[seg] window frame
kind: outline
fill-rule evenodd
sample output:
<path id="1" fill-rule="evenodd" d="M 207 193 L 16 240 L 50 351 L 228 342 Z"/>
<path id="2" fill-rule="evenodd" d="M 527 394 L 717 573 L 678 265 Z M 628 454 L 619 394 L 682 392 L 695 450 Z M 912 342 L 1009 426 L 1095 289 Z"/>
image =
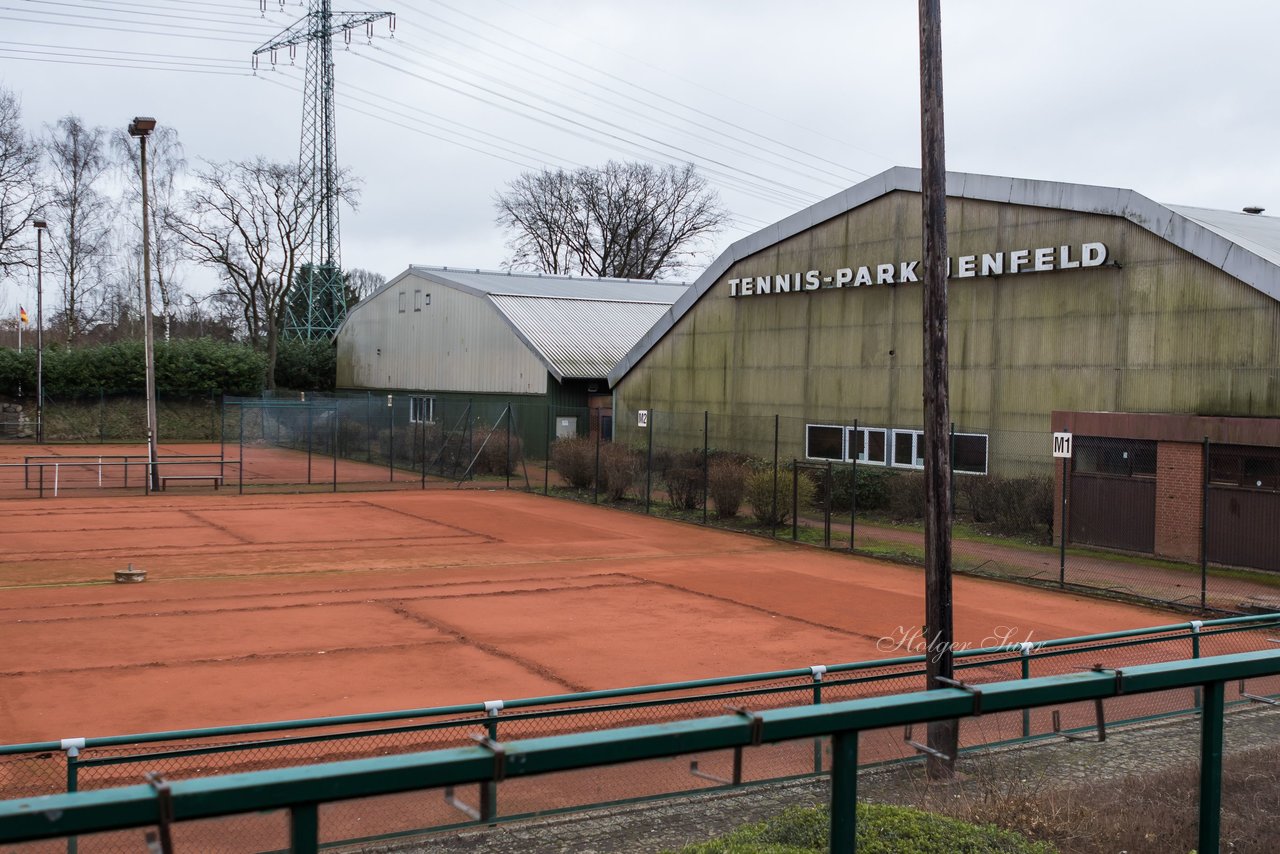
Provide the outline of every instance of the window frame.
<path id="1" fill-rule="evenodd" d="M 893 428 L 888 455 L 890 467 L 914 470 L 923 470 L 923 430 L 900 428 Z M 898 437 L 911 435 L 911 462 L 899 462 L 898 457 Z"/>
<path id="2" fill-rule="evenodd" d="M 984 433 L 956 432 L 952 434 L 953 439 L 951 451 L 953 472 L 957 474 L 986 476 L 989 472 L 990 458 L 990 435 Z M 983 442 L 983 465 L 981 471 L 969 469 L 960 469 L 955 466 L 955 444 L 954 440 L 962 437 L 969 438 L 981 438 Z"/>
<path id="3" fill-rule="evenodd" d="M 406 313 L 407 309 L 407 291 L 403 290 L 398 292 L 398 313 Z"/>
<path id="4" fill-rule="evenodd" d="M 887 466 L 889 457 L 889 428 L 857 426 L 859 427 L 846 427 L 846 461 L 860 464 L 880 466 Z M 882 459 L 876 460 L 868 458 L 870 433 L 877 433 L 883 437 L 884 445 L 884 454 Z M 854 453 L 857 444 L 848 440 L 851 434 L 860 434 L 862 448 L 860 452 Z"/>
<path id="5" fill-rule="evenodd" d="M 410 399 L 409 414 L 409 423 L 416 424 L 435 424 L 435 409 L 436 397 L 428 395 L 411 395 Z"/>
<path id="6" fill-rule="evenodd" d="M 835 461 L 845 461 L 847 454 L 847 437 L 845 428 L 841 425 L 814 423 L 806 423 L 805 432 L 805 457 L 810 460 Z M 811 440 L 810 431 L 815 428 L 836 430 L 840 431 L 840 443 L 839 456 L 814 456 L 811 452 Z"/>

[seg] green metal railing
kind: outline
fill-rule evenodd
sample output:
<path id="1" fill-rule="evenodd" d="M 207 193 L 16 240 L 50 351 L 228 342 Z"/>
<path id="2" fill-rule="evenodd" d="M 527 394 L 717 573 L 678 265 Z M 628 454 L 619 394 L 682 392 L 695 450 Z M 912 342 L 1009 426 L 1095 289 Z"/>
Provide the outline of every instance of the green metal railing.
<path id="1" fill-rule="evenodd" d="M 319 810 L 322 805 L 338 801 L 463 785 L 496 786 L 506 781 L 563 771 L 677 756 L 700 751 L 756 748 L 766 744 L 824 737 L 832 737 L 831 852 L 855 851 L 858 735 L 870 730 L 1195 687 L 1203 694 L 1200 754 L 1198 851 L 1219 851 L 1225 687 L 1230 682 L 1280 674 L 1280 650 L 1117 668 L 840 702 L 501 743 L 486 738 L 477 746 L 173 782 L 154 780 L 148 784 L 0 802 L 0 843 L 15 843 L 159 825 L 162 840 L 184 822 L 267 810 L 288 810 L 291 851 L 316 853 L 320 848 Z"/>
<path id="2" fill-rule="evenodd" d="M 0 796 L 13 797 L 102 788 L 140 780 L 144 771 L 159 771 L 171 779 L 299 765 L 331 760 L 459 746 L 476 735 L 507 741 L 538 735 L 570 735 L 578 732 L 720 714 L 727 704 L 762 709 L 839 702 L 861 697 L 899 694 L 924 687 L 924 655 L 568 694 L 377 713 L 92 738 L 78 738 L 0 746 Z M 1001 645 L 955 652 L 959 677 L 974 684 L 1085 668 L 1103 662 L 1112 667 L 1267 647 L 1269 631 L 1280 627 L 1280 614 L 1167 625 L 1081 637 Z M 603 795 L 593 787 L 586 790 L 596 797 L 571 800 L 552 792 L 528 794 L 499 811 L 496 789 L 482 792 L 479 810 L 454 800 L 392 833 L 351 821 L 362 839 L 416 832 L 428 827 L 448 827 L 706 790 L 710 781 L 724 787 L 826 773 L 825 743 L 816 739 L 806 759 L 801 749 L 753 762 L 750 779 L 744 780 L 739 756 L 732 771 L 718 778 L 691 764 L 687 776 L 648 767 L 630 777 L 625 792 Z M 1112 705 L 1107 723 L 1111 725 L 1195 713 L 1205 701 L 1198 691 L 1176 698 L 1126 698 Z M 974 729 L 965 749 L 1058 736 L 1044 716 L 1034 720 L 1029 709 L 1005 725 Z M 897 761 L 882 744 L 864 749 L 863 761 Z M 1085 730 L 1090 723 L 1078 715 L 1066 731 Z M 1237 693 L 1228 702 L 1251 702 Z M 1262 693 L 1280 693 L 1273 682 Z"/>

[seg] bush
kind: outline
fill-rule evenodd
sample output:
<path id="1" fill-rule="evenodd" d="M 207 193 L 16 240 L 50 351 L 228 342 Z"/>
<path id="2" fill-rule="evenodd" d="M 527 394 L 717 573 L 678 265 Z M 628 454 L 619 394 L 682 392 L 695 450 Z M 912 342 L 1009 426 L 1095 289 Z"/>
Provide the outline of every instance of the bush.
<path id="1" fill-rule="evenodd" d="M 606 441 L 600 447 L 600 490 L 609 501 L 621 501 L 635 484 L 643 470 L 643 463 L 639 453 L 625 446 Z"/>
<path id="2" fill-rule="evenodd" d="M 265 373 L 265 357 L 246 346 L 203 339 L 179 339 L 168 342 L 157 342 L 155 353 L 157 395 L 197 395 L 220 391 L 232 395 L 256 395 L 262 390 Z M 143 392 L 145 388 L 145 365 L 144 346 L 141 341 L 126 341 L 101 346 L 71 349 L 61 346 L 46 346 L 43 357 L 43 378 L 46 395 L 70 397 L 100 393 Z M 28 396 L 33 396 L 36 383 L 36 361 L 33 347 L 20 354 L 0 350 L 0 394 L 16 397 L 19 384 Z"/>
<path id="3" fill-rule="evenodd" d="M 747 480 L 752 470 L 744 463 L 722 458 L 711 461 L 708 474 L 710 495 L 714 503 L 717 518 L 726 519 L 735 517 L 738 513 L 745 495 Z"/>
<path id="4" fill-rule="evenodd" d="M 989 825 L 977 825 L 912 808 L 872 804 L 857 804 L 857 826 L 856 847 L 859 854 L 1054 854 L 1054 849 L 1045 843 L 1031 841 L 1019 834 Z M 793 807 L 766 821 L 740 828 L 716 840 L 685 846 L 679 854 L 806 854 L 829 850 L 829 809 L 823 806 L 812 808 Z"/>
<path id="5" fill-rule="evenodd" d="M 856 467 L 842 467 L 834 469 L 831 501 L 832 511 L 850 511 L 851 501 L 856 494 L 858 512 L 873 512 L 887 509 L 889 501 L 889 480 L 893 477 L 893 473 L 883 467 L 860 465 Z"/>
<path id="6" fill-rule="evenodd" d="M 333 343 L 327 340 L 304 341 L 286 338 L 278 343 L 275 377 L 276 387 L 301 390 L 333 391 L 336 380 L 336 348 Z"/>
<path id="7" fill-rule="evenodd" d="M 523 449 L 521 438 L 515 432 L 510 433 L 508 450 L 508 429 L 504 422 L 495 429 L 491 429 L 491 425 L 477 426 L 474 432 L 474 441 L 478 454 L 470 473 L 474 476 L 495 475 L 499 476 L 514 475 L 522 459 Z"/>
<path id="8" fill-rule="evenodd" d="M 705 483 L 703 464 L 704 456 L 701 450 L 662 454 L 660 461 L 663 481 L 672 507 L 677 510 L 693 510 L 701 508 L 703 504 Z M 659 468 L 659 460 L 655 458 L 655 469 Z"/>
<path id="9" fill-rule="evenodd" d="M 587 437 L 557 439 L 551 446 L 550 465 L 565 481 L 571 488 L 586 489 L 593 485 L 595 477 L 595 442 Z"/>
<path id="10" fill-rule="evenodd" d="M 774 527 L 784 524 L 790 520 L 793 501 L 793 489 L 798 497 L 799 508 L 812 506 L 816 488 L 813 482 L 802 474 L 798 475 L 795 470 L 779 469 L 777 479 L 776 507 L 774 500 L 774 473 L 771 467 L 754 472 L 746 481 L 746 499 L 756 520 L 763 526 Z"/>
<path id="11" fill-rule="evenodd" d="M 973 521 L 1001 534 L 1016 536 L 1030 536 L 1046 543 L 1050 542 L 1055 499 L 1053 478 L 1048 476 L 1017 478 L 1005 478 L 995 475 L 983 476 L 965 476 L 958 479 L 957 490 Z"/>
<path id="12" fill-rule="evenodd" d="M 887 509 L 893 519 L 900 521 L 913 521 L 923 519 L 925 514 L 925 487 L 923 473 L 891 473 L 886 480 L 888 496 Z"/>

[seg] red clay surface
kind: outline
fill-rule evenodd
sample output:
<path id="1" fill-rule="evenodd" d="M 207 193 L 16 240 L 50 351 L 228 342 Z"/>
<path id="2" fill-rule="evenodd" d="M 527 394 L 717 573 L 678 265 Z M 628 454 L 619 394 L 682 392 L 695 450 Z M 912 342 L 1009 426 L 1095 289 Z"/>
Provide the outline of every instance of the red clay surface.
<path id="1" fill-rule="evenodd" d="M 0 524 L 0 680 L 0 742 L 12 743 L 453 704 L 905 655 L 881 642 L 918 626 L 923 616 L 922 575 L 918 570 L 517 492 L 448 491 L 246 496 L 208 489 L 119 498 L 53 498 L 4 502 Z M 1067 636 L 1173 622 L 1162 612 L 976 579 L 955 578 L 956 641 L 971 644 Z M 112 584 L 113 572 L 130 564 L 149 572 L 144 584 Z"/>

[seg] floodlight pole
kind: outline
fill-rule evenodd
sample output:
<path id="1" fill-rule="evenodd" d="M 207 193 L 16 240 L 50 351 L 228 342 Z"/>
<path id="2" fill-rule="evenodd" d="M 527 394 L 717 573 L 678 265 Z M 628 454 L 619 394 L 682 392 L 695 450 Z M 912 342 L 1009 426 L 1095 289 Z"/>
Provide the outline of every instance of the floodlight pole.
<path id="1" fill-rule="evenodd" d="M 940 679 L 953 679 L 953 634 L 950 475 L 947 285 L 946 183 L 943 108 L 940 0 L 919 0 L 922 158 L 921 191 L 922 212 L 924 356 L 923 374 L 925 511 L 925 592 L 926 686 L 929 690 L 947 687 Z M 930 779 L 952 779 L 958 744 L 958 721 L 948 720 L 928 724 L 927 774 Z"/>
<path id="2" fill-rule="evenodd" d="M 155 364 L 150 266 L 150 241 L 147 160 L 147 137 L 155 129 L 156 119 L 148 117 L 136 117 L 128 127 L 129 134 L 140 139 L 140 173 L 141 177 L 144 305 L 145 370 L 149 483 L 152 492 L 159 492 L 161 483 L 158 468 L 156 390 Z"/>
<path id="3" fill-rule="evenodd" d="M 37 231 L 37 367 L 36 439 L 38 443 L 42 443 L 44 439 L 43 384 L 43 328 L 42 305 L 42 237 L 48 226 L 45 220 L 37 220 L 32 223 Z"/>

